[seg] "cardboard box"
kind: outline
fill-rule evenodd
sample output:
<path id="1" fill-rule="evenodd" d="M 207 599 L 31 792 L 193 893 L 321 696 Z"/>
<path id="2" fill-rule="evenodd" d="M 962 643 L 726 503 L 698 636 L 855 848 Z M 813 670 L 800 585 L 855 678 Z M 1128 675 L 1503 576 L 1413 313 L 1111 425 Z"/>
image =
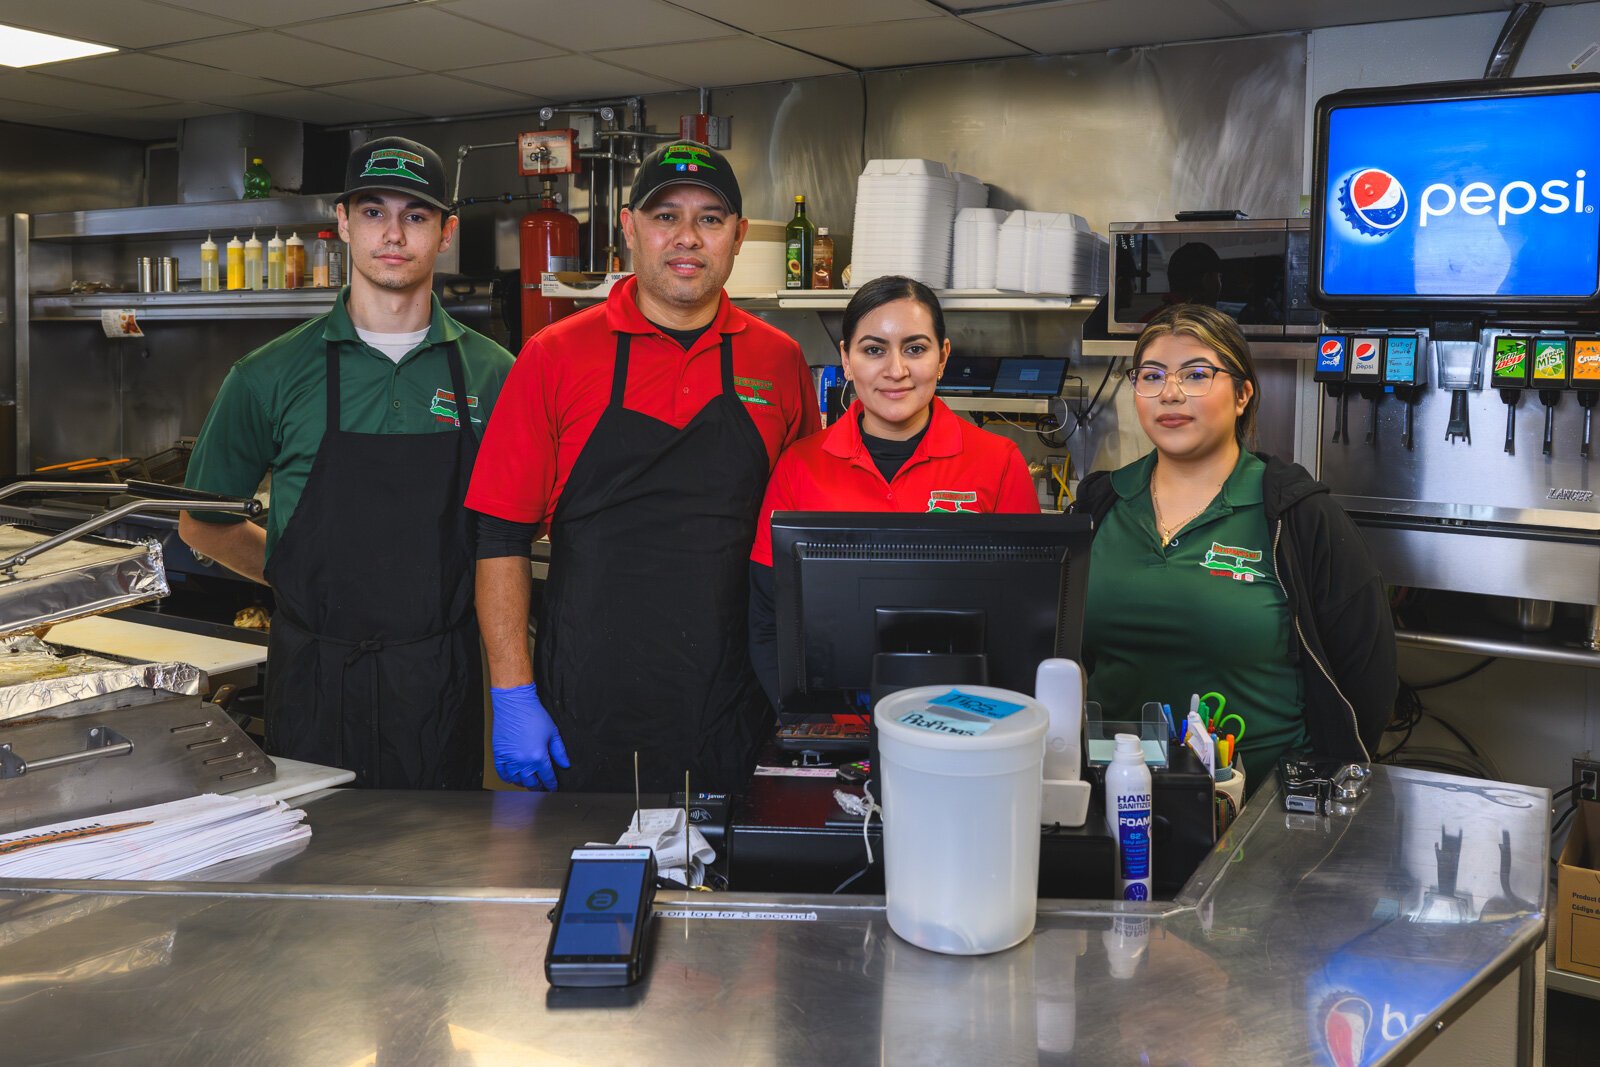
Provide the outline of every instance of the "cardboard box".
<path id="1" fill-rule="evenodd" d="M 1559 970 L 1600 978 L 1600 868 L 1600 802 L 1581 801 L 1573 818 L 1573 826 L 1559 860 L 1556 900 L 1556 938 L 1555 963 Z"/>

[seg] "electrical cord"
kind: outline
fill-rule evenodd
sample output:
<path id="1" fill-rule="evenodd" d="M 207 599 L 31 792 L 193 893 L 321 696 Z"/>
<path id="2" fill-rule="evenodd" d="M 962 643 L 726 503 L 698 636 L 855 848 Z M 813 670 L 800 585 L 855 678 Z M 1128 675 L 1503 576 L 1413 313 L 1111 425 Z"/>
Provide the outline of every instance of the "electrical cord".
<path id="1" fill-rule="evenodd" d="M 1100 384 L 1085 410 L 1079 414 L 1072 428 L 1063 439 L 1063 447 L 1075 435 L 1080 427 L 1092 417 L 1099 403 L 1101 395 L 1121 361 L 1121 357 L 1115 357 L 1109 361 L 1104 375 Z"/>
<path id="2" fill-rule="evenodd" d="M 1445 687 L 1460 682 L 1477 674 L 1497 661 L 1498 657 L 1491 656 L 1484 659 L 1474 666 L 1460 673 L 1435 682 L 1419 685 L 1401 682 L 1418 692 Z"/>

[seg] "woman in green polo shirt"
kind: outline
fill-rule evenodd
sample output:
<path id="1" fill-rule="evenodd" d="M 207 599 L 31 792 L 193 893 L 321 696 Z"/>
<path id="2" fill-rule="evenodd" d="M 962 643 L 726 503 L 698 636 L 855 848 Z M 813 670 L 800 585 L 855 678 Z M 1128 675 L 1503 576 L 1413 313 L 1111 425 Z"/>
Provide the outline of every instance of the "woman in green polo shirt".
<path id="1" fill-rule="evenodd" d="M 1247 343 L 1232 318 L 1210 307 L 1188 304 L 1166 308 L 1148 323 L 1137 343 L 1129 379 L 1140 424 L 1155 446 L 1148 455 L 1114 472 L 1096 472 L 1084 480 L 1074 509 L 1091 514 L 1097 524 L 1087 591 L 1084 651 L 1089 696 L 1115 717 L 1134 716 L 1146 701 L 1168 702 L 1176 712 L 1188 710 L 1191 694 L 1219 693 L 1246 725 L 1237 743 L 1252 789 L 1286 749 L 1305 747 L 1331 757 L 1369 762 L 1391 713 L 1397 685 L 1394 633 L 1384 586 L 1358 531 L 1324 486 L 1298 465 L 1250 451 L 1259 396 L 1257 378 Z"/>

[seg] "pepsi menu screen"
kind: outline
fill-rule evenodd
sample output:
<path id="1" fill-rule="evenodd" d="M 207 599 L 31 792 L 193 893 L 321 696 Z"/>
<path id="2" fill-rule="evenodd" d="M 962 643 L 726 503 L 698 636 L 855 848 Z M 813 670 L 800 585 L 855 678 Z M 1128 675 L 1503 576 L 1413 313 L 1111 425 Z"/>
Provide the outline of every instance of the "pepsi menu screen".
<path id="1" fill-rule="evenodd" d="M 1319 103 L 1312 298 L 1323 306 L 1375 308 L 1437 304 L 1493 306 L 1567 306 L 1594 302 L 1600 288 L 1600 136 L 1600 79 L 1563 77 L 1486 88 L 1483 82 L 1339 93 Z"/>

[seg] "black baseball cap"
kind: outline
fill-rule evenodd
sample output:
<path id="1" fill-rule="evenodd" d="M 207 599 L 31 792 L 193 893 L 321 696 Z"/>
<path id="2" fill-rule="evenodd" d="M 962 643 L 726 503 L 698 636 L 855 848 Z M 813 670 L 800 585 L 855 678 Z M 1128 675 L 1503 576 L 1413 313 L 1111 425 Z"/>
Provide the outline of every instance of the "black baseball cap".
<path id="1" fill-rule="evenodd" d="M 661 145 L 649 154 L 640 165 L 631 188 L 628 205 L 636 210 L 643 206 L 663 188 L 677 184 L 691 184 L 701 186 L 718 194 L 733 215 L 742 216 L 742 196 L 731 165 L 721 153 L 699 142 L 680 140 Z"/>
<path id="2" fill-rule="evenodd" d="M 386 136 L 366 142 L 352 152 L 347 163 L 345 191 L 340 198 L 341 203 L 358 191 L 370 189 L 407 193 L 449 214 L 454 210 L 447 185 L 445 168 L 439 155 L 426 145 L 400 136 Z"/>

